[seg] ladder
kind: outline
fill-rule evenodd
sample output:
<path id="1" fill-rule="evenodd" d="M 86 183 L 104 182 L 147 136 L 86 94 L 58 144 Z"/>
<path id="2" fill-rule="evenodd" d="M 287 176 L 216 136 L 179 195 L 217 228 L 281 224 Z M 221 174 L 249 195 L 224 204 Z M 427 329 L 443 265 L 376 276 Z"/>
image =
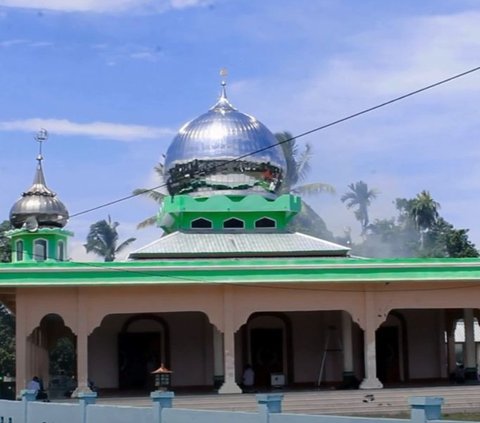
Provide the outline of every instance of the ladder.
<path id="1" fill-rule="evenodd" d="M 321 363 L 318 377 L 317 382 L 317 387 L 320 387 L 323 379 L 326 361 L 328 351 L 329 352 L 342 352 L 343 350 L 341 340 L 337 332 L 337 328 L 333 325 L 329 325 L 328 328 L 325 340 L 325 346 L 323 351 Z M 336 348 L 332 348 L 330 344 L 333 336 L 335 336 Z"/>

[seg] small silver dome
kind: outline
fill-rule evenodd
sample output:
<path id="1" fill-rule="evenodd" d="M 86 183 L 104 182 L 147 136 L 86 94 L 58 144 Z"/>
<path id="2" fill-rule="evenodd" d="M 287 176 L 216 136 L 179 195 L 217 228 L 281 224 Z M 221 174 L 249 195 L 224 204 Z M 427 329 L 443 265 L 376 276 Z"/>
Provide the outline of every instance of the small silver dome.
<path id="1" fill-rule="evenodd" d="M 286 162 L 282 148 L 278 145 L 275 137 L 266 126 L 253 117 L 240 112 L 231 105 L 227 98 L 223 82 L 222 93 L 217 103 L 206 113 L 184 125 L 174 139 L 166 153 L 165 170 L 169 194 L 190 194 L 196 196 L 208 196 L 215 194 L 245 195 L 249 193 L 254 193 L 269 197 L 275 196 L 280 187 L 283 176 L 286 172 Z"/>
<path id="2" fill-rule="evenodd" d="M 33 183 L 33 184 L 27 191 L 23 193 L 21 198 L 15 202 L 10 211 L 10 222 L 16 228 L 21 228 L 29 218 L 35 218 L 39 227 L 64 227 L 68 221 L 69 215 L 65 205 L 59 200 L 54 192 L 49 189 L 46 185 L 41 162 L 42 159 L 40 155 Z"/>

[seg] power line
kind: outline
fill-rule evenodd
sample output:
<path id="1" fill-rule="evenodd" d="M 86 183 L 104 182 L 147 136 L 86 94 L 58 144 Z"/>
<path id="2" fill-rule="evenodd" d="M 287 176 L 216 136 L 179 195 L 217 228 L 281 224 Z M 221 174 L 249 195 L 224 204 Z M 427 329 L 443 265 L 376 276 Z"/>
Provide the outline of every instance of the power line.
<path id="1" fill-rule="evenodd" d="M 299 134 L 293 137 L 278 142 L 267 147 L 262 148 L 226 161 L 211 167 L 210 171 L 214 171 L 231 163 L 284 144 L 294 140 L 328 128 L 339 124 L 363 115 L 421 93 L 460 78 L 480 70 L 479 66 L 463 72 L 402 95 L 352 114 L 323 125 L 317 127 Z M 92 212 L 130 199 L 138 196 L 167 186 L 167 182 L 162 184 L 135 194 L 131 194 L 70 215 L 70 218 L 72 218 Z M 177 179 L 173 183 L 182 181 Z"/>

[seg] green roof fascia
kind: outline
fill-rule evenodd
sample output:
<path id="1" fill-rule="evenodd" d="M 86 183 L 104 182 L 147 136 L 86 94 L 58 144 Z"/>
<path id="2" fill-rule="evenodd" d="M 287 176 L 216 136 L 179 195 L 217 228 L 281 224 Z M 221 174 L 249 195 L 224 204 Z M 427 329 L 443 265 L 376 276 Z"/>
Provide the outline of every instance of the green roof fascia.
<path id="1" fill-rule="evenodd" d="M 335 259 L 301 258 L 257 259 L 214 259 L 97 263 L 76 263 L 72 262 L 0 264 L 0 287 L 45 286 L 86 286 L 170 284 L 261 283 L 337 283 L 414 281 L 418 282 L 439 281 L 480 281 L 480 259 L 474 259 Z"/>
<path id="2" fill-rule="evenodd" d="M 278 228 L 284 228 L 290 219 L 301 210 L 301 197 L 289 194 L 282 195 L 272 200 L 255 194 L 241 196 L 216 195 L 211 197 L 194 197 L 187 195 L 168 196 L 164 198 L 157 219 L 159 226 L 169 232 L 178 229 L 190 229 L 192 220 L 202 218 L 210 220 L 213 224 L 213 229 L 223 229 L 223 220 L 232 217 L 244 219 L 247 215 L 249 220 L 264 217 L 270 217 L 275 219 Z M 245 224 L 250 229 L 254 229 L 253 220 Z"/>

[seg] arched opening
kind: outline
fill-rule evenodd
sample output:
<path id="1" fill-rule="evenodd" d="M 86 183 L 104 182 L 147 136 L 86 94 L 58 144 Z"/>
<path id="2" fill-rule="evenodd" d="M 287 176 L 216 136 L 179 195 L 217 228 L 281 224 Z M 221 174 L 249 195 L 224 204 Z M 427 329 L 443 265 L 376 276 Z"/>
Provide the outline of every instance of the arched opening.
<path id="1" fill-rule="evenodd" d="M 34 329 L 27 339 L 33 360 L 27 377 L 31 378 L 35 375 L 39 377 L 42 388 L 48 391 L 49 399 L 62 398 L 69 395 L 76 387 L 77 374 L 76 365 L 76 337 L 69 327 L 65 326 L 63 319 L 57 314 L 48 314 L 43 317 L 38 327 Z"/>
<path id="2" fill-rule="evenodd" d="M 244 338 L 245 351 L 244 358 L 244 367 L 251 365 L 255 375 L 255 386 L 259 388 L 269 388 L 276 385 L 281 386 L 288 384 L 289 380 L 293 380 L 292 333 L 290 320 L 285 313 L 270 312 L 259 312 L 251 315 L 245 327 Z"/>
<path id="3" fill-rule="evenodd" d="M 387 320 L 376 330 L 376 354 L 377 376 L 380 381 L 384 384 L 391 384 L 398 383 L 402 381 L 408 381 L 409 376 L 408 353 L 408 340 L 406 322 L 405 317 L 399 311 L 393 311 L 388 314 Z"/>
<path id="4" fill-rule="evenodd" d="M 255 228 L 275 228 L 276 226 L 276 221 L 273 219 L 267 217 L 263 217 L 255 221 Z"/>
<path id="5" fill-rule="evenodd" d="M 243 229 L 245 225 L 244 221 L 236 218 L 232 218 L 225 220 L 223 226 L 226 229 Z"/>
<path id="6" fill-rule="evenodd" d="M 153 378 L 150 373 L 158 368 L 162 362 L 166 367 L 170 367 L 169 347 L 169 333 L 168 326 L 163 318 L 152 314 L 139 314 L 128 318 L 123 325 L 118 336 L 119 389 L 153 389 Z"/>
<path id="7" fill-rule="evenodd" d="M 191 223 L 191 228 L 194 229 L 211 229 L 213 226 L 212 221 L 209 220 L 204 218 L 196 218 L 198 219 L 194 219 Z"/>
<path id="8" fill-rule="evenodd" d="M 38 239 L 34 241 L 34 260 L 38 262 L 42 262 L 46 260 L 47 259 L 48 245 L 47 240 L 43 239 Z"/>

